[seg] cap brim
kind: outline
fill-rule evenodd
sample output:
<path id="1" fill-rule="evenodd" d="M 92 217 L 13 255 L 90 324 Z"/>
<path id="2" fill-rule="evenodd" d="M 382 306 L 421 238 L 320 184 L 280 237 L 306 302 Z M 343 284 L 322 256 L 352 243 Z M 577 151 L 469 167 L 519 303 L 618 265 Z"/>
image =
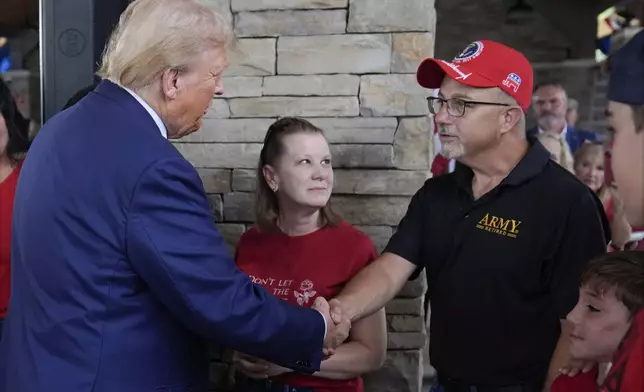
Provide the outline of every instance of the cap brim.
<path id="1" fill-rule="evenodd" d="M 416 74 L 418 83 L 423 87 L 430 89 L 438 89 L 446 74 L 460 83 L 474 87 L 484 88 L 491 87 L 497 87 L 498 83 L 492 81 L 472 71 L 464 64 L 455 64 L 437 59 L 429 58 L 422 61 L 417 70 Z"/>

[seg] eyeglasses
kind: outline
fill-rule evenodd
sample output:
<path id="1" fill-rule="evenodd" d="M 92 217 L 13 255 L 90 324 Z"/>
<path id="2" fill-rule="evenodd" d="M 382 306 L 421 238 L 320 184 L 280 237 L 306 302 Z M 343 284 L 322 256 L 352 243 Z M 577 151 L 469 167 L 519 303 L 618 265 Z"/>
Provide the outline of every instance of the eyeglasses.
<path id="1" fill-rule="evenodd" d="M 483 105 L 506 106 L 513 106 L 509 104 L 491 102 L 471 101 L 455 98 L 445 99 L 438 97 L 427 97 L 429 112 L 434 115 L 438 114 L 445 103 L 447 104 L 447 113 L 454 117 L 460 117 L 464 115 L 467 105 Z"/>

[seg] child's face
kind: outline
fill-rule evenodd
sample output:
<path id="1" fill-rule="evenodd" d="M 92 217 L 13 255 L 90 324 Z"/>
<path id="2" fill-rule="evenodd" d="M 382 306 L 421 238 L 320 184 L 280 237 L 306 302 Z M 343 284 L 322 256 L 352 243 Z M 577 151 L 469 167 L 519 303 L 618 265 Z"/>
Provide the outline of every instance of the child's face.
<path id="1" fill-rule="evenodd" d="M 599 361 L 603 362 L 610 361 L 619 344 L 630 327 L 630 312 L 616 296 L 613 288 L 602 293 L 599 293 L 584 285 L 580 290 L 580 298 L 574 309 L 568 315 L 566 319 L 574 325 L 571 338 L 571 353 L 574 358 Z"/>

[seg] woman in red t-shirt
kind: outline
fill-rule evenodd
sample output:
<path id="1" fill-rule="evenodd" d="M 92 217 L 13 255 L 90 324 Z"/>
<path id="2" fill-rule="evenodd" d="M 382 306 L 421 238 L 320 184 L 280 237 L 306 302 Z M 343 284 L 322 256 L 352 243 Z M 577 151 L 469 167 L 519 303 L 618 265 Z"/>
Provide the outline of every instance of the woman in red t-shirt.
<path id="1" fill-rule="evenodd" d="M 10 290 L 10 266 L 11 222 L 15 190 L 22 162 L 22 157 L 29 147 L 28 122 L 24 120 L 18 111 L 12 96 L 8 88 L 0 78 L 0 338 L 2 334 L 3 321 L 7 312 Z"/>
<path id="2" fill-rule="evenodd" d="M 630 239 L 632 233 L 632 229 L 626 217 L 624 205 L 616 189 L 612 186 L 605 184 L 605 153 L 603 145 L 596 143 L 585 143 L 579 148 L 575 154 L 574 165 L 574 170 L 577 177 L 596 193 L 603 205 L 608 219 L 610 223 L 612 236 L 610 245 L 612 250 L 621 250 L 628 247 Z"/>
<path id="3" fill-rule="evenodd" d="M 256 283 L 262 286 L 275 296 L 299 306 L 310 307 L 318 296 L 328 299 L 333 298 L 349 280 L 377 256 L 374 246 L 367 236 L 337 216 L 328 205 L 334 180 L 329 147 L 322 131 L 306 120 L 289 117 L 276 121 L 268 130 L 260 156 L 257 177 L 256 225 L 241 236 L 236 253 L 236 264 Z M 386 324 L 383 310 L 353 324 L 348 340 L 335 350 L 334 354 L 322 362 L 320 371 L 312 375 L 297 374 L 288 369 L 239 353 L 235 353 L 235 390 L 240 391 L 273 391 L 277 390 L 358 392 L 364 390 L 360 375 L 377 369 L 382 365 L 386 352 Z"/>

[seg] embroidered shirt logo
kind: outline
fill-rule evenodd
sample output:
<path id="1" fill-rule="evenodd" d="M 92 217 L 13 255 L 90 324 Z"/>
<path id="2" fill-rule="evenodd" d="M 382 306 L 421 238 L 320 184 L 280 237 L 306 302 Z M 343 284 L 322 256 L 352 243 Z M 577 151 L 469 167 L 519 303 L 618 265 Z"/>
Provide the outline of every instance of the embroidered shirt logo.
<path id="1" fill-rule="evenodd" d="M 309 300 L 317 293 L 313 289 L 313 282 L 307 279 L 307 280 L 302 281 L 300 287 L 299 292 L 298 290 L 294 291 L 294 295 L 297 299 L 297 303 L 301 306 L 308 304 Z"/>
<path id="2" fill-rule="evenodd" d="M 486 213 L 485 215 L 476 225 L 477 228 L 483 230 L 500 235 L 505 236 L 512 238 L 516 238 L 519 233 L 519 228 L 521 221 L 505 218 L 499 217 Z"/>

